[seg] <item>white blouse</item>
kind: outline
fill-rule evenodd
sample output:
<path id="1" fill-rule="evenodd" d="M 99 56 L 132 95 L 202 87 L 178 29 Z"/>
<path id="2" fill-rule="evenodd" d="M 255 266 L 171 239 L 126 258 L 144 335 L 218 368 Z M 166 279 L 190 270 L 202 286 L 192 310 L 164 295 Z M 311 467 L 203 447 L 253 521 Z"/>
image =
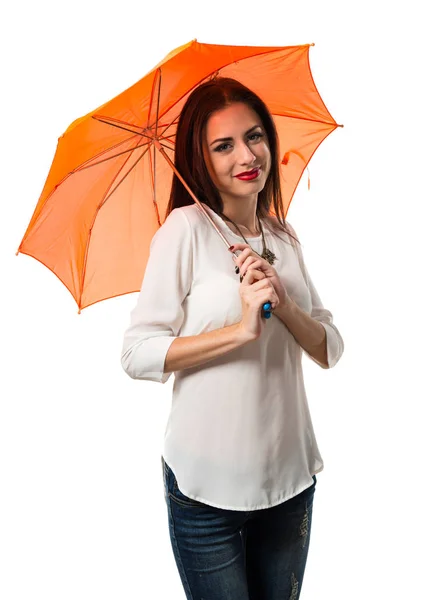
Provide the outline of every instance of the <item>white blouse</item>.
<path id="1" fill-rule="evenodd" d="M 313 429 L 303 380 L 302 349 L 283 322 L 273 313 L 258 339 L 199 366 L 175 372 L 172 403 L 165 433 L 163 456 L 175 475 L 180 491 L 190 498 L 218 508 L 246 511 L 273 507 L 291 498 L 313 484 L 312 475 L 321 472 L 324 467 Z M 242 313 L 239 291 L 240 279 L 230 252 L 197 204 L 174 209 L 151 240 L 149 256 L 141 289 L 124 338 L 122 353 L 122 367 L 131 378 L 165 383 L 172 374 L 163 370 L 167 350 L 176 337 L 196 335 L 240 322 Z M 344 343 L 329 311 L 324 307 L 305 267 L 301 247 L 288 234 L 278 230 L 274 236 L 268 224 L 262 221 L 267 245 L 278 258 L 273 265 L 294 302 L 326 327 L 328 366 L 333 368 L 343 353 Z M 230 244 L 245 240 L 232 231 L 217 213 L 206 207 Z M 246 239 L 257 252 L 262 253 L 262 235 Z M 298 236 L 287 222 L 293 235 Z"/>

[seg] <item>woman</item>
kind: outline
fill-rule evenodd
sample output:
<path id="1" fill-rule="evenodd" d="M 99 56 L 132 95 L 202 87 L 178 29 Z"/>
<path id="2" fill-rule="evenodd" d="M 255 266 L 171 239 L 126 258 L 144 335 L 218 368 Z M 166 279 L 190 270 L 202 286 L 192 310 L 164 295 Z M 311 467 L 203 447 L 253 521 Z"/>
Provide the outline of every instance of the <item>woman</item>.
<path id="1" fill-rule="evenodd" d="M 274 122 L 265 104 L 251 91 L 232 78 L 216 78 L 195 88 L 183 107 L 177 127 L 175 165 L 183 177 L 232 244 L 231 252 L 241 250 L 233 264 L 222 240 L 175 175 L 166 220 L 153 237 L 141 291 L 124 338 L 122 366 L 131 378 L 165 383 L 175 371 L 172 406 L 166 429 L 162 465 L 172 547 L 187 598 L 218 600 L 262 600 L 299 599 L 309 544 L 316 476 L 323 468 L 308 408 L 301 365 L 302 351 L 323 368 L 332 368 L 343 354 L 343 341 L 329 311 L 324 308 L 304 264 L 302 252 L 291 225 L 282 219 L 278 143 Z M 268 300 L 272 305 L 272 317 L 265 320 L 261 308 Z M 272 205 L 277 217 L 268 214 Z"/>

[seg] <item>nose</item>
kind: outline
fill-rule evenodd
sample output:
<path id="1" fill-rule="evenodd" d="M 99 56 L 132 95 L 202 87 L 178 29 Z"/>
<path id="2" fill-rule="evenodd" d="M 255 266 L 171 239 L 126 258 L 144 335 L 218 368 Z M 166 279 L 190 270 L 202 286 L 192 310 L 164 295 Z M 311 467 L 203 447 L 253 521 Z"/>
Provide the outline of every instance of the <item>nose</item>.
<path id="1" fill-rule="evenodd" d="M 243 144 L 240 144 L 237 150 L 238 156 L 238 162 L 243 165 L 250 165 L 255 161 L 256 157 L 250 149 L 248 145 L 245 143 L 241 143 Z"/>

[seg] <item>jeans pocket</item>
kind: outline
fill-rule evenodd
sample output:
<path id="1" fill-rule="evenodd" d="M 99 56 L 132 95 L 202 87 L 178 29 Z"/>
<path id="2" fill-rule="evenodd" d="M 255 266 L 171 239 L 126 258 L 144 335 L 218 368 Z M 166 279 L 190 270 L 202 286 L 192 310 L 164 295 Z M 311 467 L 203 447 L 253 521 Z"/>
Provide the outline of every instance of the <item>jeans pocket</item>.
<path id="1" fill-rule="evenodd" d="M 205 506 L 206 505 L 187 496 L 181 491 L 179 487 L 174 473 L 169 466 L 165 463 L 168 472 L 171 478 L 169 487 L 167 485 L 168 495 L 176 504 L 186 508 L 196 508 Z"/>
<path id="2" fill-rule="evenodd" d="M 168 489 L 167 480 L 167 476 L 165 462 L 163 456 L 161 456 L 162 468 L 163 486 L 164 498 L 167 503 L 167 495 Z"/>
<path id="3" fill-rule="evenodd" d="M 306 502 L 306 506 L 309 506 L 313 504 L 314 497 L 316 488 L 316 485 L 317 479 L 315 475 L 312 476 L 313 482 L 308 488 L 307 488 L 302 492 L 303 498 L 304 498 Z"/>
<path id="4" fill-rule="evenodd" d="M 304 492 L 308 492 L 310 495 L 314 495 L 314 494 L 316 487 L 317 479 L 315 475 L 312 476 L 313 482 Z"/>
<path id="5" fill-rule="evenodd" d="M 312 478 L 313 481 L 310 486 L 306 488 L 297 495 L 290 500 L 294 500 L 294 499 L 298 502 L 308 501 L 312 502 L 315 493 L 316 485 L 317 480 L 315 475 L 313 475 Z"/>

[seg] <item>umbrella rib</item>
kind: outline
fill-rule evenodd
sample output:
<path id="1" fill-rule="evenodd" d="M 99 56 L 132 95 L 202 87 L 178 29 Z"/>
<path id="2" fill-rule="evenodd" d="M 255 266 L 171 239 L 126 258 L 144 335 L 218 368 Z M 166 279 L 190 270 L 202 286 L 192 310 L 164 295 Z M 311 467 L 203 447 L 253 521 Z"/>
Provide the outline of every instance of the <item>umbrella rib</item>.
<path id="1" fill-rule="evenodd" d="M 118 183 L 111 191 L 108 195 L 104 197 L 98 206 L 96 210 L 91 224 L 86 242 L 84 261 L 82 270 L 82 274 L 80 284 L 80 293 L 78 307 L 79 305 L 79 312 L 80 312 L 83 289 L 83 286 L 85 278 L 88 254 L 89 246 L 93 228 L 97 215 L 101 208 L 112 195 L 129 174 L 136 166 L 141 159 L 143 158 L 150 147 L 149 144 L 141 155 L 135 162 L 124 176 Z M 129 155 L 124 163 L 121 167 L 121 170 L 125 165 L 131 155 Z M 117 177 L 118 171 L 115 175 L 112 181 Z"/>
<path id="2" fill-rule="evenodd" d="M 173 125 L 177 125 L 178 123 L 179 118 L 177 115 L 165 128 L 162 133 L 162 137 L 165 137 L 165 132 Z M 171 135 L 175 136 L 176 135 L 174 132 L 173 134 L 169 134 L 171 137 Z"/>
<path id="3" fill-rule="evenodd" d="M 130 132 L 136 135 L 138 135 L 149 138 L 153 137 L 140 131 L 134 131 L 123 126 L 124 125 L 129 125 L 127 126 L 131 127 L 141 128 L 141 126 L 127 123 L 122 121 L 116 120 L 118 123 L 122 123 L 123 125 L 118 125 L 105 119 L 114 119 L 105 117 L 103 119 L 94 115 L 92 118 L 109 125 L 117 127 Z M 175 133 L 170 133 L 169 136 L 164 136 L 165 132 L 171 125 L 176 125 L 178 121 L 174 120 L 166 125 L 166 126 L 161 123 L 157 123 L 160 128 L 165 127 L 160 138 L 167 137 L 175 136 Z M 178 120 L 178 117 L 174 118 Z"/>
<path id="4" fill-rule="evenodd" d="M 162 142 L 160 142 L 160 145 L 164 148 L 173 152 L 175 151 L 175 148 L 173 147 L 171 147 L 166 144 Z"/>
<path id="5" fill-rule="evenodd" d="M 337 127 L 343 127 L 343 125 L 337 124 L 334 120 L 334 122 L 325 121 L 316 119 L 312 119 L 304 117 L 294 116 L 286 114 L 282 114 L 272 113 L 271 112 L 272 116 L 279 117 L 284 117 L 292 119 L 303 120 L 303 121 L 312 122 L 316 123 L 329 125 Z"/>
<path id="6" fill-rule="evenodd" d="M 94 163 L 89 164 L 84 166 L 82 166 L 72 172 L 73 173 L 75 173 L 88 168 L 95 166 L 112 159 L 122 155 L 122 154 L 135 152 L 134 151 L 137 149 L 144 146 L 148 145 L 150 143 L 147 141 L 143 142 L 145 143 L 139 144 L 132 148 L 127 149 L 123 151 L 108 157 Z M 108 151 L 108 150 L 104 151 L 102 152 L 104 153 Z"/>
<path id="7" fill-rule="evenodd" d="M 172 147 L 168 146 L 164 141 L 163 143 L 160 139 L 160 143 L 165 147 L 169 149 L 174 151 L 175 150 L 174 143 L 174 142 L 170 140 L 166 140 L 169 142 L 174 146 Z"/>
<path id="8" fill-rule="evenodd" d="M 170 133 L 170 134 L 166 136 L 164 135 L 159 136 L 160 141 L 162 139 L 166 139 L 171 141 L 170 138 L 175 137 L 176 137 L 176 133 Z M 164 130 L 163 134 L 165 132 Z"/>
<path id="9" fill-rule="evenodd" d="M 158 84 L 158 94 L 157 101 L 156 118 L 155 135 L 157 138 L 158 130 L 159 110 L 160 100 L 161 83 L 162 79 L 162 74 L 161 69 L 159 69 Z"/>
<path id="10" fill-rule="evenodd" d="M 153 148 L 153 157 L 152 174 L 151 181 L 152 185 L 153 201 L 156 206 L 156 153 L 154 145 Z M 149 152 L 150 160 L 152 163 L 152 156 Z"/>
<path id="11" fill-rule="evenodd" d="M 90 166 L 92 166 L 87 164 L 91 162 L 90 161 L 95 159 L 120 146 L 124 144 L 133 139 L 134 136 L 130 136 L 130 137 L 106 149 L 101 151 L 97 154 L 79 165 L 68 174 L 74 174 L 72 173 L 77 172 L 82 168 L 86 168 L 86 165 Z"/>
<path id="12" fill-rule="evenodd" d="M 101 208 L 110 197 L 116 190 L 129 174 L 136 166 L 138 163 L 145 155 L 148 151 L 150 146 L 148 146 L 145 150 L 126 173 L 123 177 L 104 199 L 102 201 L 97 208 L 96 213 L 98 213 Z M 124 165 L 120 168 L 122 169 L 125 164 L 124 162 Z M 117 175 L 116 173 L 115 178 Z"/>
<path id="13" fill-rule="evenodd" d="M 105 123 L 110 124 L 113 126 L 114 123 L 121 124 L 128 127 L 134 127 L 139 129 L 143 129 L 144 128 L 140 125 L 135 124 L 124 121 L 113 117 L 102 115 L 92 115 L 92 118 L 99 120 Z M 134 133 L 139 133 L 132 130 L 130 130 Z"/>
<path id="14" fill-rule="evenodd" d="M 149 128 L 150 118 L 153 103 L 154 91 L 156 85 L 160 77 L 161 71 L 160 67 L 159 69 L 158 67 L 155 74 L 154 79 L 152 86 L 150 99 L 148 112 L 148 116 L 146 128 Z M 159 85 L 158 87 L 158 92 L 159 90 Z"/>
<path id="15" fill-rule="evenodd" d="M 94 116 L 91 118 L 93 118 L 101 122 L 109 125 L 115 127 L 119 128 L 123 130 L 128 131 L 134 134 L 135 135 L 139 135 L 143 137 L 147 137 L 147 138 L 151 139 L 152 136 L 149 135 L 142 132 L 137 132 L 129 129 L 123 126 L 113 123 L 110 122 L 100 118 Z"/>
<path id="16" fill-rule="evenodd" d="M 155 188 L 155 180 L 156 182 L 155 173 L 155 168 L 156 164 L 155 155 L 155 148 L 153 145 L 153 158 L 151 153 L 149 153 L 150 169 L 150 180 L 152 189 L 153 201 L 156 207 Z"/>
<path id="17" fill-rule="evenodd" d="M 158 130 L 159 106 L 160 100 L 160 95 L 162 75 L 161 69 L 158 69 L 157 73 L 158 77 L 157 76 L 158 91 L 156 113 L 156 121 L 155 134 L 155 138 L 157 138 Z M 152 175 L 153 197 L 153 201 L 157 209 L 156 196 L 156 150 L 153 145 L 153 164 Z M 158 214 L 158 208 L 157 211 Z"/>

